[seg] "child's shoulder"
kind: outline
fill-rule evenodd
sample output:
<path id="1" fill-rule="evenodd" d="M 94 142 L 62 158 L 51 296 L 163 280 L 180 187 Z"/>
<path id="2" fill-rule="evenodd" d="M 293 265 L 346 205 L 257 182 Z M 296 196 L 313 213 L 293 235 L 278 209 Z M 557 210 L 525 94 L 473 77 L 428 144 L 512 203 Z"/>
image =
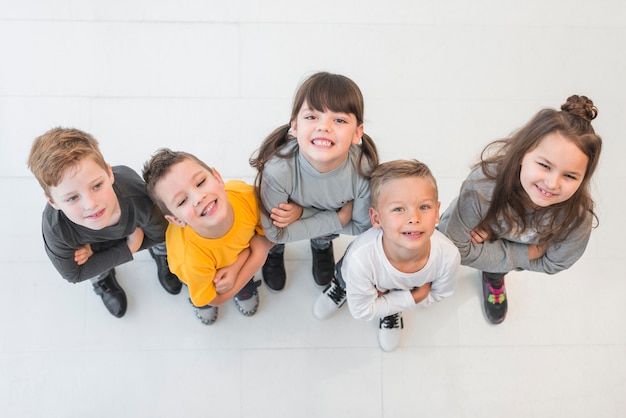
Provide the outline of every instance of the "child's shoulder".
<path id="1" fill-rule="evenodd" d="M 112 170 L 116 181 L 133 181 L 133 182 L 138 180 L 143 183 L 143 181 L 138 173 L 129 167 L 124 165 L 115 165 L 117 166 L 112 166 Z"/>
<path id="2" fill-rule="evenodd" d="M 119 197 L 132 197 L 134 196 L 147 197 L 147 193 L 143 179 L 139 175 L 138 173 L 129 167 L 121 165 L 112 167 L 114 178 L 114 188 Z"/>
<path id="3" fill-rule="evenodd" d="M 241 180 L 228 180 L 224 182 L 226 191 L 243 192 L 248 192 L 252 190 L 254 190 L 254 186 L 251 185 Z"/>
<path id="4" fill-rule="evenodd" d="M 434 255 L 439 257 L 454 258 L 460 258 L 460 255 L 458 249 L 454 243 L 444 234 L 436 229 L 431 237 L 431 255 Z M 434 249 L 436 251 L 432 251 Z"/>

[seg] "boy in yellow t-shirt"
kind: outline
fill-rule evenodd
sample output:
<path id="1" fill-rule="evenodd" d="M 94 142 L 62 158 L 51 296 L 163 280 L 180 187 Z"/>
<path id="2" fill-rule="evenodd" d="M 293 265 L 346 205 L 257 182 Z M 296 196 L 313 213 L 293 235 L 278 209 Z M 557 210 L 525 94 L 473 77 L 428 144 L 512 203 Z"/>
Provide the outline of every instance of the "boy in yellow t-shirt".
<path id="1" fill-rule="evenodd" d="M 149 195 L 160 208 L 169 224 L 166 234 L 169 268 L 188 286 L 190 297 L 196 316 L 206 325 L 212 324 L 217 318 L 219 305 L 233 297 L 240 312 L 247 316 L 254 315 L 259 303 L 257 288 L 261 281 L 254 281 L 254 274 L 262 267 L 271 244 L 265 237 L 262 229 L 257 201 L 253 186 L 237 180 L 224 182 L 218 172 L 208 166 L 192 154 L 161 149 L 144 165 L 143 175 Z"/>

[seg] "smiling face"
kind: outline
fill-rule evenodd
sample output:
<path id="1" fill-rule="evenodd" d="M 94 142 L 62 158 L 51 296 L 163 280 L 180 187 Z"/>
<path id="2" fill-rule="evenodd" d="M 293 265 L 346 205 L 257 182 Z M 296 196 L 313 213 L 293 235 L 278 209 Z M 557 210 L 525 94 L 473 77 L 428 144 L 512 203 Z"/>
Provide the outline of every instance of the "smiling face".
<path id="1" fill-rule="evenodd" d="M 161 178 L 155 185 L 154 192 L 165 205 L 172 215 L 164 215 L 168 221 L 182 227 L 188 225 L 201 236 L 208 238 L 217 238 L 222 236 L 231 228 L 233 218 L 232 209 L 225 191 L 224 183 L 218 172 L 214 168 L 212 173 L 196 161 L 186 158 L 170 167 L 166 175 Z"/>
<path id="2" fill-rule="evenodd" d="M 388 258 L 428 257 L 430 249 L 430 239 L 439 220 L 439 211 L 440 203 L 437 199 L 437 192 L 434 184 L 430 179 L 421 177 L 412 176 L 390 180 L 381 187 L 376 207 L 370 209 L 370 216 L 374 228 L 383 228 L 383 247 Z"/>
<path id="3" fill-rule="evenodd" d="M 120 211 L 119 202 L 113 188 L 114 178 L 110 165 L 106 171 L 91 158 L 84 158 L 75 165 L 66 169 L 58 185 L 49 187 L 48 201 L 55 209 L 60 210 L 74 223 L 93 230 L 99 230 L 116 224 L 120 218 Z"/>
<path id="4" fill-rule="evenodd" d="M 537 147 L 527 153 L 524 157 L 521 164 L 520 181 L 523 188 L 526 192 L 535 206 L 545 207 L 566 201 L 573 196 L 583 181 L 588 161 L 588 157 L 573 143 L 565 137 L 558 133 L 552 133 L 545 136 L 539 143 Z"/>
<path id="5" fill-rule="evenodd" d="M 298 114 L 296 120 L 292 122 L 292 133 L 297 139 L 300 151 L 309 163 L 320 172 L 328 172 L 336 168 L 346 160 L 351 144 L 358 144 L 363 134 L 363 125 L 358 123 L 354 114 L 337 112 L 327 110 L 323 112 L 310 108 L 305 100 Z"/>

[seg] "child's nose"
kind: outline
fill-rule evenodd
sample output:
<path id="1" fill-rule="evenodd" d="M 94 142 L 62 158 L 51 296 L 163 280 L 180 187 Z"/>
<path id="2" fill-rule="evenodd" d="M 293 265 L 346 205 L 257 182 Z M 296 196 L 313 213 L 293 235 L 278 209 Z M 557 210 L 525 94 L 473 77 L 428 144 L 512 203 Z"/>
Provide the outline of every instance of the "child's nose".
<path id="1" fill-rule="evenodd" d="M 329 120 L 324 120 L 320 119 L 318 123 L 317 129 L 318 131 L 322 131 L 329 132 L 331 129 Z"/>
<path id="2" fill-rule="evenodd" d="M 419 212 L 414 210 L 409 213 L 409 223 L 415 224 L 420 222 Z"/>
<path id="3" fill-rule="evenodd" d="M 193 202 L 194 206 L 196 206 L 200 204 L 204 199 L 206 195 L 205 193 L 199 192 L 200 193 L 196 193 L 193 197 Z"/>

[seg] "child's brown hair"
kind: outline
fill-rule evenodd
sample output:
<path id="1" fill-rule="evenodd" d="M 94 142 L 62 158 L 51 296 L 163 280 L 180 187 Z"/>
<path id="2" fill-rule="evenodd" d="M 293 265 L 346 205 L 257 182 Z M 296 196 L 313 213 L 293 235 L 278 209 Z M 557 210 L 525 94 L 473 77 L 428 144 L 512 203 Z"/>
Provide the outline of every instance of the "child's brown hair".
<path id="1" fill-rule="evenodd" d="M 49 188 L 58 186 L 67 170 L 76 167 L 79 162 L 86 158 L 91 158 L 98 166 L 108 171 L 108 166 L 99 148 L 98 141 L 91 135 L 78 129 L 57 127 L 50 130 L 35 139 L 32 145 L 27 164 L 48 197 L 50 197 Z"/>

